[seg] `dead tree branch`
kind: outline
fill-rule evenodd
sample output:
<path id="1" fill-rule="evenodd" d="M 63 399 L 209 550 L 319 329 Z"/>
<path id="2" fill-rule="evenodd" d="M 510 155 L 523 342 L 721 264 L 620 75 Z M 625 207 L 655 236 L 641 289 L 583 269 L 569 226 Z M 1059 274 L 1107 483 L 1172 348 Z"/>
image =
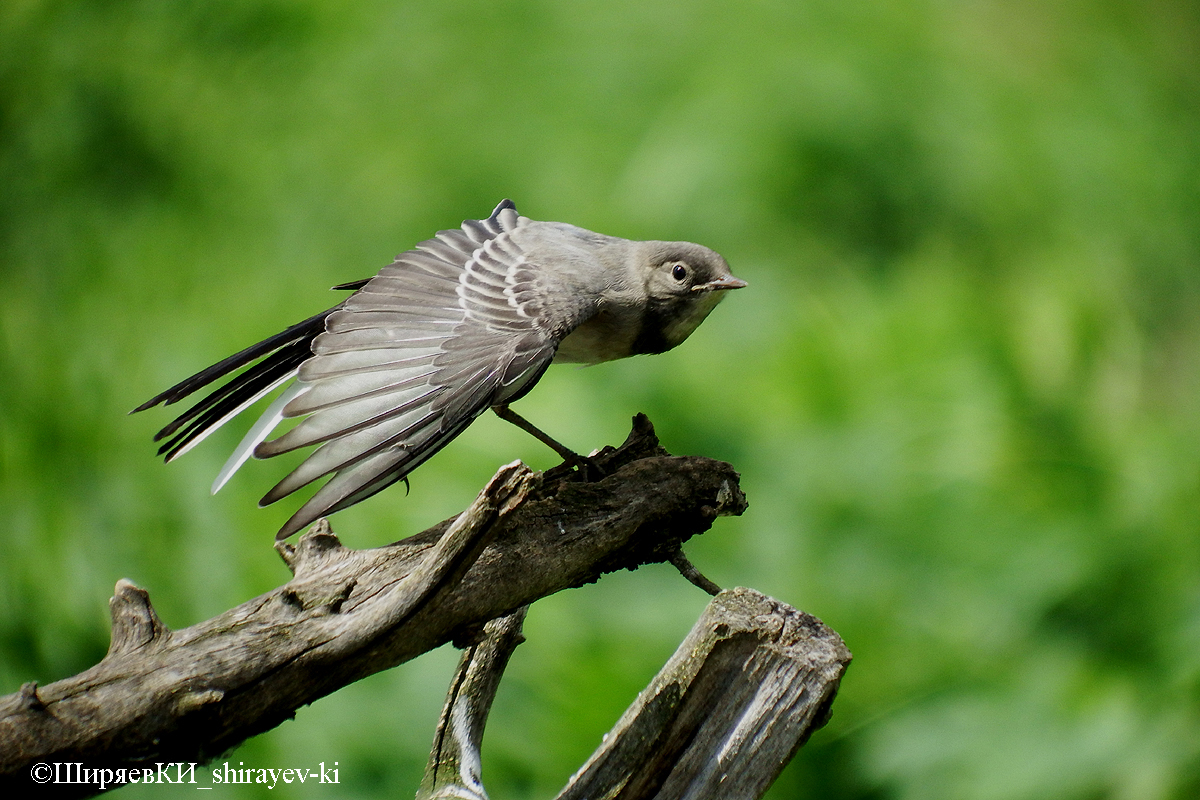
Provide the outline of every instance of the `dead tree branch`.
<path id="1" fill-rule="evenodd" d="M 486 624 L 481 641 L 466 648 L 448 690 L 446 702 L 435 732 L 434 742 L 417 800 L 488 800 L 482 782 L 481 745 L 487 718 L 501 678 L 515 647 L 524 641 L 522 629 L 528 606 Z"/>
<path id="2" fill-rule="evenodd" d="M 113 635 L 109 653 L 98 665 L 72 677 L 42 687 L 30 683 L 0 700 L 0 779 L 25 782 L 32 763 L 69 761 L 112 768 L 146 767 L 161 762 L 205 762 L 293 716 L 297 709 L 363 677 L 408 660 L 453 639 L 470 640 L 484 623 L 560 590 L 594 581 L 604 573 L 670 559 L 683 541 L 707 530 L 718 515 L 739 514 L 747 507 L 731 465 L 704 458 L 669 456 L 659 447 L 649 422 L 640 416 L 622 448 L 607 448 L 591 459 L 608 476 L 594 483 L 580 483 L 556 470 L 538 476 L 519 466 L 504 467 L 465 514 L 393 545 L 369 550 L 348 550 L 320 523 L 295 546 L 281 545 L 279 551 L 295 575 L 287 584 L 198 625 L 172 632 L 157 618 L 146 592 L 122 580 L 112 601 Z"/>
<path id="3" fill-rule="evenodd" d="M 558 800 L 613 798 L 624 800 L 720 800 L 760 798 L 808 736 L 828 722 L 834 698 L 852 656 L 838 635 L 819 620 L 751 589 L 737 588 L 717 594 L 674 655 L 619 720 L 594 753 L 558 796 Z M 481 773 L 480 742 L 494 693 L 513 649 L 521 639 L 524 609 L 488 624 L 483 640 L 465 651 L 449 690 L 418 800 L 487 800 Z"/>
<path id="4" fill-rule="evenodd" d="M 607 735 L 603 743 L 573 778 L 556 800 L 582 800 L 588 798 L 721 800 L 761 797 L 798 749 L 814 731 L 824 726 L 851 655 L 838 635 L 818 619 L 750 589 L 736 588 L 717 595 L 673 656 Z"/>

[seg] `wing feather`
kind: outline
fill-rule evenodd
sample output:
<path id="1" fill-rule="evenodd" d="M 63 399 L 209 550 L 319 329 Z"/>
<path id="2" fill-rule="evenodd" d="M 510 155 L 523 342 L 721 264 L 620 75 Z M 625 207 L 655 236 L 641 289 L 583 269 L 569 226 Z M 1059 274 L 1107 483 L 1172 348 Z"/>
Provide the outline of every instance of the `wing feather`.
<path id="1" fill-rule="evenodd" d="M 295 383 L 281 394 L 267 409 L 245 435 L 221 469 L 211 487 L 211 494 L 216 494 L 232 476 L 251 456 L 256 446 L 266 438 L 284 415 L 284 409 L 292 400 L 304 394 L 309 387 L 305 384 Z"/>
<path id="2" fill-rule="evenodd" d="M 320 410 L 307 416 L 303 421 L 281 436 L 258 446 L 255 453 L 260 458 L 274 456 L 300 448 L 329 441 L 365 429 L 381 429 L 395 427 L 398 419 L 407 419 L 408 413 L 414 409 L 423 414 L 428 414 L 428 408 L 435 398 L 445 392 L 445 387 L 425 384 L 390 394 L 351 398 L 333 407 Z M 408 424 L 400 424 L 402 430 Z"/>
<path id="3" fill-rule="evenodd" d="M 452 439 L 489 406 L 516 398 L 535 383 L 550 363 L 563 333 L 582 320 L 583 311 L 573 307 L 563 289 L 549 284 L 535 265 L 537 237 L 514 238 L 514 233 L 530 222 L 505 200 L 485 220 L 466 220 L 461 228 L 442 232 L 400 255 L 371 280 L 346 285 L 358 289 L 341 304 L 231 358 L 159 396 L 157 402 L 171 402 L 239 366 L 272 351 L 278 352 L 212 395 L 175 423 L 176 428 L 191 422 L 167 447 L 186 449 L 281 380 L 295 374 L 297 382 L 272 404 L 235 450 L 213 486 L 218 489 L 249 456 L 267 457 L 314 445 L 316 449 L 259 501 L 270 504 L 313 482 L 332 475 L 280 529 L 282 539 L 325 514 L 347 507 L 402 479 Z M 274 439 L 266 439 L 272 429 L 287 417 L 305 417 L 299 424 Z"/>
<path id="4" fill-rule="evenodd" d="M 369 350 L 355 350 L 325 354 L 319 362 L 310 359 L 300 366 L 298 376 L 300 380 L 313 383 L 325 378 L 394 369 L 414 368 L 431 364 L 440 351 L 430 348 L 409 349 L 405 348 L 378 348 Z"/>
<path id="5" fill-rule="evenodd" d="M 430 416 L 425 408 L 418 407 L 390 419 L 388 425 L 377 425 L 326 442 L 267 493 L 260 501 L 260 505 L 267 505 L 328 474 L 346 470 L 366 459 L 386 451 L 404 452 L 414 449 L 419 433 L 436 429 L 438 420 Z"/>
<path id="6" fill-rule="evenodd" d="M 416 392 L 429 385 L 429 378 L 436 372 L 431 364 L 410 374 L 389 369 L 355 373 L 337 381 L 325 381 L 309 384 L 310 391 L 290 402 L 285 410 L 284 417 L 291 418 L 309 414 L 359 399 L 383 395 L 394 396 L 401 392 Z"/>
<path id="7" fill-rule="evenodd" d="M 377 328 L 356 328 L 333 334 L 327 332 L 317 337 L 312 346 L 313 352 L 319 357 L 329 353 L 341 353 L 359 350 L 370 350 L 374 349 L 389 350 L 431 351 L 436 353 L 438 348 L 449 336 L 432 332 L 419 339 L 407 339 L 397 338 L 385 327 Z"/>

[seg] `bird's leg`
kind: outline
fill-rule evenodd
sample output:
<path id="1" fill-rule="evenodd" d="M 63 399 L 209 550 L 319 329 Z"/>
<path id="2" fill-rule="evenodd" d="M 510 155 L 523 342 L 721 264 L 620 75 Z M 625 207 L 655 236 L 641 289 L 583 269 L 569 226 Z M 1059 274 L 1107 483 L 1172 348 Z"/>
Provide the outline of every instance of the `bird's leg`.
<path id="1" fill-rule="evenodd" d="M 511 409 L 507 403 L 491 407 L 497 416 L 528 433 L 552 449 L 568 463 L 577 466 L 585 476 L 598 475 L 602 473 L 592 460 L 576 453 L 558 442 Z"/>

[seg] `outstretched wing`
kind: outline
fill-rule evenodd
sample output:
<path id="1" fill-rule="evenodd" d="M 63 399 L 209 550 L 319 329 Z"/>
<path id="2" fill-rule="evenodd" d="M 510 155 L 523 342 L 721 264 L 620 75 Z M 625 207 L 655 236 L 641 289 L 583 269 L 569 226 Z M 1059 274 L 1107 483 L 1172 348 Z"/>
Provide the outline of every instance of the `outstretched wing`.
<path id="1" fill-rule="evenodd" d="M 571 293 L 510 235 L 530 223 L 505 199 L 486 220 L 464 222 L 461 229 L 444 231 L 401 255 L 372 279 L 338 287 L 358 290 L 344 302 L 191 377 L 135 410 L 173 403 L 259 359 L 165 428 L 158 438 L 176 434 L 163 448 L 170 461 L 275 387 L 296 378 L 247 433 L 214 482 L 215 493 L 250 456 L 263 458 L 315 445 L 318 449 L 265 495 L 259 505 L 270 504 L 315 481 L 333 475 L 285 524 L 277 536 L 284 539 L 322 516 L 357 503 L 400 480 L 444 446 L 490 406 L 516 399 L 534 384 L 552 360 L 558 343 L 587 313 L 571 302 Z M 266 438 L 284 418 L 306 418 L 273 441 Z"/>
<path id="2" fill-rule="evenodd" d="M 354 504 L 397 482 L 440 449 L 490 406 L 516 398 L 534 384 L 552 360 L 558 342 L 572 324 L 571 311 L 545 302 L 557 289 L 508 234 L 529 222 L 506 200 L 484 221 L 466 221 L 461 229 L 444 232 L 404 253 L 327 317 L 324 331 L 312 344 L 313 356 L 302 363 L 291 396 L 265 418 L 265 427 L 246 443 L 257 457 L 267 457 L 314 445 L 319 448 L 264 496 L 260 504 L 269 504 L 327 475 L 334 475 L 285 524 L 278 537 L 287 537 L 324 515 Z M 305 416 L 304 420 L 276 440 L 262 441 L 281 418 Z M 230 459 L 244 458 L 244 448 Z"/>

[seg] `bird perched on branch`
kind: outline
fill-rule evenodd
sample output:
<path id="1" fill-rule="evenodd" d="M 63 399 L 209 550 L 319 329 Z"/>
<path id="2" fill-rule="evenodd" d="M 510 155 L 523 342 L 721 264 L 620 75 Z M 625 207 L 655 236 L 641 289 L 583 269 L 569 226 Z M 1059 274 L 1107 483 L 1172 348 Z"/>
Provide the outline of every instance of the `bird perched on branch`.
<path id="1" fill-rule="evenodd" d="M 488 408 L 529 431 L 570 459 L 574 455 L 507 408 L 532 388 L 552 362 L 596 363 L 633 355 L 661 353 L 683 342 L 730 289 L 745 287 L 718 253 L 692 242 L 628 241 L 562 223 L 535 221 L 520 215 L 507 199 L 485 220 L 469 220 L 403 253 L 372 278 L 333 287 L 354 292 L 347 299 L 184 380 L 133 410 L 172 404 L 236 373 L 155 435 L 169 463 L 272 390 L 291 382 L 246 434 L 213 483 L 214 494 L 249 457 L 266 458 L 317 444 L 317 449 L 263 497 L 259 506 L 270 504 L 321 478 L 333 475 L 284 525 L 276 537 L 282 540 L 325 515 L 353 505 L 400 480 L 453 439 Z M 276 439 L 266 439 L 283 418 L 306 417 Z"/>

